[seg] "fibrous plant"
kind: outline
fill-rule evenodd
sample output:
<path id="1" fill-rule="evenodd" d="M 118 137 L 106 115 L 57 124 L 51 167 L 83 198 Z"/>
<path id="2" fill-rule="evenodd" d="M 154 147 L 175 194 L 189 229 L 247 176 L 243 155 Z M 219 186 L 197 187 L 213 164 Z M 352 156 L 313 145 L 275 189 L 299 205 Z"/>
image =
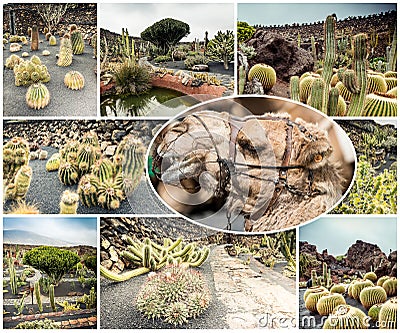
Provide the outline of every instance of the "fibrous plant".
<path id="1" fill-rule="evenodd" d="M 199 272 L 180 266 L 172 266 L 164 268 L 160 273 L 151 273 L 137 296 L 136 306 L 143 314 L 149 318 L 162 318 L 167 322 L 175 326 L 185 324 L 189 319 L 198 317 L 206 310 L 209 305 L 211 297 L 207 286 L 202 276 Z"/>
<path id="2" fill-rule="evenodd" d="M 42 109 L 47 106 L 50 102 L 50 95 L 49 91 L 45 85 L 39 82 L 31 85 L 28 89 L 26 95 L 26 102 L 29 107 L 36 110 Z"/>
<path id="3" fill-rule="evenodd" d="M 113 75 L 116 85 L 116 89 L 118 94 L 125 95 L 139 95 L 144 93 L 148 91 L 151 87 L 150 80 L 151 82 L 151 76 L 149 70 L 144 66 L 140 66 L 134 62 L 126 60 L 118 69 Z"/>
<path id="4" fill-rule="evenodd" d="M 397 329 L 397 297 L 390 299 L 383 304 L 379 312 L 379 316 L 378 318 L 379 324 L 379 328 L 386 329 Z"/>
<path id="5" fill-rule="evenodd" d="M 76 214 L 77 212 L 78 207 L 79 203 L 79 195 L 75 192 L 73 192 L 69 190 L 65 190 L 62 194 L 60 204 L 60 214 Z"/>
<path id="6" fill-rule="evenodd" d="M 126 240 L 129 244 L 126 250 L 121 252 L 121 256 L 131 263 L 136 269 L 121 274 L 117 274 L 108 270 L 100 265 L 100 273 L 105 277 L 111 280 L 119 282 L 124 281 L 136 276 L 160 269 L 170 264 L 179 264 L 191 267 L 198 267 L 203 264 L 208 257 L 210 251 L 208 247 L 198 248 L 195 243 L 191 243 L 184 245 L 181 237 L 174 241 L 165 237 L 163 246 L 146 238 L 143 242 L 135 241 L 127 235 Z"/>
<path id="7" fill-rule="evenodd" d="M 368 322 L 368 318 L 362 311 L 357 308 L 353 307 L 349 305 L 338 305 L 334 310 L 329 316 L 324 323 L 323 329 L 367 329 L 369 325 Z"/>
<path id="8" fill-rule="evenodd" d="M 248 78 L 250 81 L 254 79 L 255 78 L 262 84 L 264 89 L 267 91 L 271 89 L 273 89 L 272 88 L 276 82 L 276 73 L 274 69 L 270 66 L 266 64 L 256 64 L 249 70 L 248 74 Z"/>
<path id="9" fill-rule="evenodd" d="M 368 309 L 373 305 L 381 303 L 384 303 L 387 299 L 387 295 L 383 287 L 377 286 L 373 286 L 369 287 L 363 288 L 359 296 L 360 301 L 363 306 L 367 309 Z"/>
<path id="10" fill-rule="evenodd" d="M 71 71 L 67 72 L 64 78 L 64 83 L 67 87 L 68 88 L 74 90 L 80 90 L 84 87 L 85 83 L 85 81 L 84 77 L 80 72 L 76 71 Z"/>
<path id="11" fill-rule="evenodd" d="M 316 307 L 317 311 L 321 316 L 325 316 L 331 314 L 335 308 L 339 305 L 347 304 L 344 298 L 341 294 L 334 293 L 330 293 L 330 294 L 322 296 L 318 301 Z"/>

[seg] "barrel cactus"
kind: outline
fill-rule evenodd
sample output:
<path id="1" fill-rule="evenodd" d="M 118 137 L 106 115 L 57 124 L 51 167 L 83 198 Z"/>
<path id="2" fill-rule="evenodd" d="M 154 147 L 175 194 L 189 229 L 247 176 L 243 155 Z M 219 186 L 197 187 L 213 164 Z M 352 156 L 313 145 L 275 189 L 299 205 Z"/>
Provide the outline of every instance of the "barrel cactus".
<path id="1" fill-rule="evenodd" d="M 76 193 L 69 190 L 65 190 L 62 194 L 60 204 L 60 214 L 76 214 L 79 202 L 79 195 Z"/>
<path id="2" fill-rule="evenodd" d="M 93 175 L 97 177 L 100 182 L 113 178 L 115 173 L 115 167 L 112 161 L 106 157 L 102 157 L 94 163 L 91 169 Z"/>
<path id="3" fill-rule="evenodd" d="M 252 81 L 255 77 L 263 86 L 264 90 L 268 91 L 269 90 L 275 85 L 276 81 L 276 74 L 275 70 L 271 66 L 264 64 L 254 64 L 256 65 L 252 66 L 248 73 L 248 79 Z"/>
<path id="4" fill-rule="evenodd" d="M 6 185 L 13 182 L 16 174 L 21 167 L 29 163 L 29 155 L 30 151 L 29 144 L 26 140 L 20 137 L 14 137 L 6 143 L 3 147 L 3 181 L 4 185 Z"/>
<path id="5" fill-rule="evenodd" d="M 379 286 L 370 286 L 372 287 L 367 287 L 362 290 L 359 297 L 360 299 L 361 304 L 367 309 L 368 309 L 373 305 L 385 302 L 387 298 L 386 292 L 385 292 L 384 288 L 383 288 Z"/>
<path id="6" fill-rule="evenodd" d="M 311 287 L 306 290 L 303 296 L 303 300 L 305 301 L 309 295 L 309 294 L 313 293 L 324 292 L 328 291 L 325 287 L 321 286 L 313 286 L 315 287 Z"/>
<path id="7" fill-rule="evenodd" d="M 365 280 L 363 281 L 359 281 L 354 283 L 351 290 L 352 296 L 354 299 L 359 300 L 359 297 L 362 290 L 367 287 L 370 287 L 374 286 L 373 282 L 372 282 L 369 280 Z"/>
<path id="8" fill-rule="evenodd" d="M 393 117 L 397 116 L 397 99 L 393 96 L 388 94 L 384 94 L 374 93 L 375 94 L 370 94 L 366 96 L 365 104 L 363 114 L 365 116 L 375 117 L 380 116 L 380 117 L 387 116 Z"/>
<path id="9" fill-rule="evenodd" d="M 211 298 L 210 293 L 202 275 L 196 271 L 178 266 L 171 266 L 166 268 L 158 273 L 152 273 L 147 280 L 139 292 L 136 303 L 137 309 L 150 319 L 163 318 L 166 322 L 176 326 L 186 323 L 189 319 L 197 317 L 203 313 L 208 308 Z"/>
<path id="10" fill-rule="evenodd" d="M 329 292 L 327 291 L 322 291 L 320 292 L 310 293 L 307 297 L 305 303 L 305 307 L 311 312 L 317 312 L 317 304 L 320 298 L 324 296 L 329 295 Z"/>
<path id="11" fill-rule="evenodd" d="M 25 199 L 26 196 L 29 189 L 32 177 L 32 168 L 27 165 L 23 165 L 18 171 L 15 176 L 14 182 L 6 186 L 5 195 L 6 199 L 19 201 Z"/>
<path id="12" fill-rule="evenodd" d="M 101 153 L 99 148 L 88 144 L 82 144 L 79 149 L 77 155 L 77 164 L 80 176 L 89 172 L 92 166 L 99 157 L 100 157 Z"/>
<path id="13" fill-rule="evenodd" d="M 346 302 L 343 296 L 339 294 L 335 293 L 330 293 L 332 294 L 325 295 L 320 298 L 317 303 L 316 307 L 317 311 L 321 316 L 325 316 L 330 314 L 337 306 L 342 304 L 346 304 Z"/>
<path id="14" fill-rule="evenodd" d="M 84 47 L 85 47 L 83 38 L 82 33 L 77 30 L 73 30 L 70 34 L 72 48 L 73 54 L 82 54 L 84 51 Z"/>
<path id="15" fill-rule="evenodd" d="M 367 329 L 369 325 L 368 322 L 368 317 L 364 314 L 365 313 L 357 308 L 348 305 L 340 305 L 336 307 L 326 320 L 323 325 L 323 329 Z"/>
<path id="16" fill-rule="evenodd" d="M 78 194 L 83 205 L 89 207 L 97 206 L 98 203 L 97 198 L 97 192 L 99 185 L 99 180 L 95 175 L 91 174 L 87 174 L 82 176 L 79 182 L 78 187 Z"/>
<path id="17" fill-rule="evenodd" d="M 335 284 L 331 287 L 330 292 L 333 293 L 344 294 L 346 290 L 345 286 L 342 284 Z"/>
<path id="18" fill-rule="evenodd" d="M 381 308 L 383 304 L 384 303 L 379 303 L 381 304 L 375 304 L 370 307 L 368 311 L 368 315 L 371 319 L 373 321 L 377 321 L 379 317 L 379 313 Z"/>
<path id="19" fill-rule="evenodd" d="M 99 184 L 97 193 L 98 195 L 97 202 L 104 208 L 114 210 L 119 208 L 121 200 L 125 199 L 124 192 L 122 188 L 122 184 L 120 184 L 117 180 L 109 179 Z"/>
<path id="20" fill-rule="evenodd" d="M 49 104 L 50 100 L 50 94 L 47 88 L 44 84 L 40 83 L 34 83 L 29 87 L 27 92 L 26 95 L 26 102 L 29 107 L 37 110 L 41 109 L 45 107 Z"/>
<path id="21" fill-rule="evenodd" d="M 73 56 L 72 47 L 71 43 L 70 36 L 66 34 L 61 40 L 60 44 L 60 48 L 58 58 L 57 65 L 62 67 L 66 67 L 71 65 L 72 64 Z"/>
<path id="22" fill-rule="evenodd" d="M 389 77 L 385 78 L 385 80 L 387 85 L 387 89 L 388 91 L 394 88 L 395 87 L 397 87 L 397 78 Z"/>
<path id="23" fill-rule="evenodd" d="M 69 89 L 74 90 L 80 90 L 84 87 L 85 83 L 85 81 L 84 77 L 80 72 L 76 71 L 69 71 L 71 72 L 67 72 L 64 78 L 64 83 Z"/>
<path id="24" fill-rule="evenodd" d="M 377 282 L 377 286 L 382 286 L 385 281 L 391 278 L 388 276 L 383 276 L 379 278 Z"/>
<path id="25" fill-rule="evenodd" d="M 379 312 L 379 318 L 378 316 L 379 324 L 379 328 L 384 329 L 397 329 L 397 297 L 390 299 L 383 304 Z"/>
<path id="26" fill-rule="evenodd" d="M 395 296 L 397 295 L 397 278 L 393 277 L 391 277 L 384 282 L 382 286 L 384 290 L 385 290 L 388 297 Z"/>
<path id="27" fill-rule="evenodd" d="M 307 103 L 307 101 L 311 92 L 311 87 L 313 82 L 316 78 L 320 78 L 320 75 L 313 73 L 307 73 L 309 74 L 300 77 L 299 89 L 300 89 L 299 93 L 300 101 L 304 103 Z"/>
<path id="28" fill-rule="evenodd" d="M 68 186 L 76 184 L 79 180 L 78 169 L 75 165 L 69 162 L 65 162 L 61 163 L 59 168 L 58 175 L 60 180 L 63 184 Z"/>
<path id="29" fill-rule="evenodd" d="M 352 94 L 346 87 L 342 82 L 338 82 L 335 87 L 339 90 L 340 96 L 342 96 L 345 101 L 350 101 Z"/>
<path id="30" fill-rule="evenodd" d="M 367 279 L 373 282 L 376 282 L 377 280 L 377 276 L 374 272 L 370 271 L 372 272 L 368 272 L 364 275 L 363 279 L 367 280 L 365 279 Z"/>
<path id="31" fill-rule="evenodd" d="M 19 64 L 24 61 L 24 60 L 17 55 L 16 54 L 12 54 L 11 56 L 6 59 L 5 67 L 9 69 L 14 69 L 14 66 Z"/>
<path id="32" fill-rule="evenodd" d="M 397 78 L 397 72 L 393 71 L 388 71 L 384 73 L 384 77 L 387 78 L 391 77 L 392 78 Z"/>
<path id="33" fill-rule="evenodd" d="M 60 165 L 60 154 L 58 153 L 54 153 L 49 159 L 46 164 L 46 171 L 48 171 L 49 172 L 58 170 L 58 169 Z"/>
<path id="34" fill-rule="evenodd" d="M 384 77 L 380 75 L 368 75 L 367 80 L 367 93 L 376 93 L 374 92 L 385 93 L 387 90 L 387 84 Z"/>
<path id="35" fill-rule="evenodd" d="M 57 41 L 56 37 L 52 35 L 52 36 L 49 37 L 49 46 L 55 46 L 57 45 Z"/>

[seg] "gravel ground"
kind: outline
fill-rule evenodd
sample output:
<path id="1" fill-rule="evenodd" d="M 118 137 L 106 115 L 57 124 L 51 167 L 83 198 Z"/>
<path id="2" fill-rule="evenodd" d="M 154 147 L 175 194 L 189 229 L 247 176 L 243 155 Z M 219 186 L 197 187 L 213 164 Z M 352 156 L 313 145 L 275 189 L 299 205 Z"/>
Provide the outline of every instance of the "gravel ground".
<path id="1" fill-rule="evenodd" d="M 93 58 L 93 48 L 86 43 L 83 55 L 74 55 L 72 65 L 67 67 L 59 67 L 56 63 L 56 55 L 59 51 L 59 38 L 57 37 L 58 46 L 49 46 L 43 35 L 40 35 L 41 43 L 38 51 L 30 51 L 30 45 L 24 45 L 20 52 L 13 53 L 21 56 L 22 52 L 28 52 L 30 57 L 23 59 L 28 59 L 33 55 L 38 55 L 43 63 L 47 66 L 51 79 L 46 85 L 50 92 L 51 97 L 50 104 L 42 110 L 34 110 L 29 108 L 26 103 L 25 98 L 27 87 L 16 87 L 14 81 L 14 74 L 12 70 L 4 68 L 3 83 L 3 114 L 5 117 L 12 116 L 97 116 L 97 81 L 94 69 L 96 68 L 97 60 Z M 73 70 L 81 72 L 85 79 L 85 87 L 79 91 L 70 90 L 64 86 L 64 77 L 67 72 Z M 3 64 L 11 54 L 9 50 L 9 43 L 3 53 Z M 42 56 L 42 51 L 46 49 L 52 53 L 48 56 Z"/>
<path id="2" fill-rule="evenodd" d="M 36 203 L 42 215 L 43 214 L 59 214 L 59 202 L 63 191 L 67 189 L 76 190 L 77 185 L 71 186 L 66 186 L 61 183 L 58 178 L 58 172 L 47 172 L 45 168 L 47 160 L 33 160 L 28 163 L 32 167 L 33 173 L 30 187 L 26 199 L 27 203 Z M 153 193 L 146 181 L 143 179 L 130 198 L 121 202 L 119 209 L 113 211 L 97 207 L 86 207 L 80 204 L 77 212 L 80 214 L 169 214 L 169 210 L 165 207 Z M 42 149 L 48 151 L 49 158 L 54 153 L 58 152 L 57 148 L 45 147 Z M 4 204 L 4 210 L 7 211 L 13 203 L 9 201 Z"/>
<path id="3" fill-rule="evenodd" d="M 100 327 L 104 329 L 171 329 L 176 327 L 160 320 L 146 319 L 135 307 L 135 302 L 138 291 L 146 279 L 146 274 L 121 283 L 112 283 L 102 277 L 100 281 L 100 295 L 101 299 L 100 320 Z M 225 306 L 217 300 L 213 279 L 213 274 L 210 266 L 210 262 L 213 252 L 211 251 L 210 258 L 198 269 L 203 275 L 208 284 L 212 297 L 212 301 L 209 308 L 201 315 L 197 318 L 191 320 L 186 324 L 178 328 L 191 329 L 219 329 L 228 328 L 225 318 L 226 310 Z"/>

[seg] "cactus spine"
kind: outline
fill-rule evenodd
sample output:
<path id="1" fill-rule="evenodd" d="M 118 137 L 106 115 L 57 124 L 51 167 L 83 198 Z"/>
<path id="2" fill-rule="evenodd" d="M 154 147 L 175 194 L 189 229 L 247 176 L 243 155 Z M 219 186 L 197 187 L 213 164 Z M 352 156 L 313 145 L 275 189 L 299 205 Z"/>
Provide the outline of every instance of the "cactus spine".
<path id="1" fill-rule="evenodd" d="M 367 309 L 368 309 L 373 305 L 385 302 L 387 300 L 387 296 L 385 291 L 383 287 L 377 286 L 370 286 L 372 287 L 367 287 L 362 290 L 359 297 L 360 299 L 361 304 Z"/>
<path id="2" fill-rule="evenodd" d="M 39 281 L 38 281 L 34 283 L 34 292 L 36 300 L 38 306 L 39 312 L 43 312 L 43 306 L 41 298 L 40 286 Z"/>
<path id="3" fill-rule="evenodd" d="M 364 34 L 358 34 L 353 37 L 352 50 L 353 48 L 353 68 L 355 71 L 358 87 L 358 93 L 354 93 L 353 92 L 348 110 L 348 116 L 360 116 L 363 111 L 367 88 L 366 60 L 367 54 L 367 36 Z"/>
<path id="4" fill-rule="evenodd" d="M 26 95 L 26 102 L 29 107 L 34 109 L 37 110 L 41 109 L 47 106 L 50 102 L 50 95 L 49 91 L 45 85 L 41 83 L 34 83 L 29 87 L 27 92 Z"/>
<path id="5" fill-rule="evenodd" d="M 32 27 L 31 36 L 31 51 L 37 51 L 39 48 L 39 33 L 37 25 L 33 25 Z"/>
<path id="6" fill-rule="evenodd" d="M 49 289 L 49 294 L 50 304 L 53 311 L 56 311 L 57 310 L 55 301 L 54 286 L 53 284 L 50 284 Z"/>
<path id="7" fill-rule="evenodd" d="M 249 71 L 248 75 L 248 79 L 251 81 L 255 78 L 262 84 L 265 91 L 272 89 L 272 88 L 276 82 L 276 73 L 274 69 L 270 66 L 265 64 L 255 64 Z"/>
<path id="8" fill-rule="evenodd" d="M 298 76 L 292 76 L 290 79 L 290 95 L 292 100 L 296 101 L 300 101 L 300 80 Z"/>
<path id="9" fill-rule="evenodd" d="M 379 323 L 380 323 L 379 328 L 384 329 L 397 329 L 397 298 L 392 298 L 383 304 L 379 312 L 379 319 L 378 317 Z"/>
<path id="10" fill-rule="evenodd" d="M 328 315 L 333 312 L 334 309 L 339 305 L 347 304 L 343 296 L 339 294 L 333 294 L 329 294 L 321 297 L 318 301 L 316 307 L 318 313 L 322 316 L 324 316 Z"/>
<path id="11" fill-rule="evenodd" d="M 79 202 L 79 196 L 77 193 L 69 191 L 70 190 L 65 190 L 62 195 L 61 197 L 60 206 L 60 214 L 76 214 Z"/>
<path id="12" fill-rule="evenodd" d="M 14 186 L 13 198 L 11 199 L 18 200 L 22 200 L 25 198 L 30 186 L 32 175 L 32 168 L 27 165 L 23 165 L 18 171 L 15 177 Z"/>

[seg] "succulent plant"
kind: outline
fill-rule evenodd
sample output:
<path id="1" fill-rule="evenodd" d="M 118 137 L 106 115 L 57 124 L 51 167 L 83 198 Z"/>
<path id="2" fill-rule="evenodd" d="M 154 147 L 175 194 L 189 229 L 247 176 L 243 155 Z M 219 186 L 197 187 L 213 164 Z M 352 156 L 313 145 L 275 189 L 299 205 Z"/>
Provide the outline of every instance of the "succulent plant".
<path id="1" fill-rule="evenodd" d="M 367 287 L 372 287 L 375 285 L 369 280 L 361 280 L 363 281 L 358 281 L 353 284 L 351 289 L 352 297 L 357 300 L 359 300 L 360 294 L 363 289 Z"/>
<path id="2" fill-rule="evenodd" d="M 372 93 L 377 93 L 375 92 L 382 93 L 386 93 L 387 89 L 388 89 L 386 81 L 384 77 L 380 75 L 368 75 L 367 80 L 367 94 Z"/>
<path id="3" fill-rule="evenodd" d="M 60 329 L 61 327 L 60 323 L 58 323 L 53 320 L 47 318 L 43 320 L 26 321 L 22 322 L 21 322 L 14 328 L 18 329 Z"/>
<path id="4" fill-rule="evenodd" d="M 49 172 L 58 170 L 60 165 L 60 154 L 58 153 L 54 153 L 49 159 L 46 164 L 46 171 L 48 171 Z"/>
<path id="5" fill-rule="evenodd" d="M 23 58 L 29 57 L 29 53 L 27 52 L 23 52 L 21 55 L 21 57 L 25 57 Z"/>
<path id="6" fill-rule="evenodd" d="M 57 40 L 55 36 L 50 36 L 49 39 L 49 46 L 56 46 L 57 44 Z"/>
<path id="7" fill-rule="evenodd" d="M 55 300 L 54 285 L 52 284 L 50 284 L 49 289 L 49 298 L 51 307 L 53 311 L 56 311 L 57 310 Z"/>
<path id="8" fill-rule="evenodd" d="M 77 155 L 77 164 L 79 172 L 80 177 L 81 176 L 89 172 L 92 166 L 99 157 L 100 157 L 101 153 L 99 148 L 91 145 L 89 144 L 82 144 L 79 149 Z"/>
<path id="9" fill-rule="evenodd" d="M 393 277 L 391 277 L 384 282 L 382 286 L 386 293 L 388 297 L 395 296 L 397 295 L 397 278 Z"/>
<path id="10" fill-rule="evenodd" d="M 121 184 L 115 180 L 111 179 L 108 179 L 99 184 L 97 192 L 98 197 L 97 200 L 98 204 L 104 208 L 114 210 L 120 207 L 120 203 L 125 197 L 123 189 Z"/>
<path id="11" fill-rule="evenodd" d="M 335 86 L 339 91 L 340 96 L 346 101 L 349 102 L 351 99 L 352 94 L 340 80 Z"/>
<path id="12" fill-rule="evenodd" d="M 303 300 L 305 301 L 309 294 L 314 293 L 322 292 L 326 292 L 328 291 L 325 287 L 321 286 L 314 286 L 309 288 L 305 291 L 305 292 L 303 296 Z"/>
<path id="13" fill-rule="evenodd" d="M 17 280 L 18 282 L 18 280 L 15 268 L 14 262 L 12 258 L 8 258 L 8 270 L 10 278 L 10 286 L 11 292 L 15 295 L 17 295 L 18 291 Z"/>
<path id="14" fill-rule="evenodd" d="M 78 169 L 75 165 L 70 162 L 62 162 L 59 167 L 58 174 L 60 180 L 63 184 L 68 186 L 76 184 L 79 180 L 79 176 Z"/>
<path id="15" fill-rule="evenodd" d="M 325 96 L 324 95 L 325 87 L 325 83 L 323 79 L 321 78 L 315 78 L 312 83 L 311 88 L 310 94 L 307 100 L 307 104 L 314 108 L 318 110 L 322 110 Z"/>
<path id="16" fill-rule="evenodd" d="M 377 280 L 377 276 L 374 272 L 370 271 L 371 272 L 367 272 L 364 276 L 363 279 L 367 279 L 373 282 L 376 282 Z"/>
<path id="17" fill-rule="evenodd" d="M 357 308 L 348 305 L 338 305 L 333 311 L 326 320 L 323 325 L 323 329 L 367 329 L 369 326 L 368 321 L 368 317 L 364 314 L 365 313 Z"/>
<path id="18" fill-rule="evenodd" d="M 14 178 L 18 171 L 23 165 L 27 165 L 29 161 L 29 150 L 30 152 L 29 144 L 26 140 L 20 137 L 14 137 L 6 143 L 3 147 L 3 180 L 4 186 L 14 182 Z"/>
<path id="19" fill-rule="evenodd" d="M 42 53 L 43 56 L 49 56 L 50 54 L 51 53 L 47 50 L 43 50 Z"/>
<path id="20" fill-rule="evenodd" d="M 248 73 L 248 78 L 250 81 L 254 79 L 255 78 L 262 84 L 265 91 L 272 89 L 276 82 L 276 73 L 273 67 L 270 66 L 266 64 L 255 64 L 255 65 L 251 67 Z"/>
<path id="21" fill-rule="evenodd" d="M 369 309 L 372 305 L 382 303 L 386 301 L 387 297 L 385 290 L 382 287 L 378 286 L 370 286 L 372 287 L 367 287 L 362 290 L 359 297 L 360 299 L 361 304 L 367 309 Z"/>
<path id="22" fill-rule="evenodd" d="M 22 47 L 23 46 L 17 43 L 11 43 L 9 47 L 9 49 L 11 53 L 18 52 L 21 50 Z"/>
<path id="23" fill-rule="evenodd" d="M 73 30 L 72 32 L 71 30 L 70 36 L 73 54 L 82 54 L 84 51 L 84 47 L 85 47 L 83 38 L 82 33 L 77 30 Z"/>
<path id="24" fill-rule="evenodd" d="M 29 189 L 31 181 L 32 175 L 32 168 L 27 165 L 23 165 L 18 171 L 15 176 L 14 182 L 7 185 L 5 189 L 5 198 L 8 200 L 14 200 L 18 201 L 24 199 Z"/>
<path id="25" fill-rule="evenodd" d="M 378 316 L 379 324 L 379 328 L 384 329 L 397 329 L 397 297 L 390 299 L 383 304 L 379 312 L 379 318 Z"/>
<path id="26" fill-rule="evenodd" d="M 65 190 L 62 194 L 60 204 L 60 214 L 76 214 L 79 203 L 79 195 L 76 193 L 69 190 Z"/>
<path id="27" fill-rule="evenodd" d="M 57 65 L 63 67 L 71 66 L 73 58 L 73 54 L 71 42 L 69 35 L 65 35 L 61 40 L 60 44 L 60 48 L 58 58 Z"/>
<path id="28" fill-rule="evenodd" d="M 25 61 L 21 62 L 15 65 L 13 69 L 14 73 L 15 81 L 15 86 L 28 85 L 39 82 L 45 83 L 50 81 L 50 75 L 46 66 L 42 64 L 40 60 L 37 56 L 32 56 L 30 61 Z"/>
<path id="29" fill-rule="evenodd" d="M 393 117 L 397 115 L 397 98 L 394 98 L 392 95 L 386 94 L 373 93 L 375 94 L 370 94 L 366 96 L 366 99 L 363 114 L 365 116 L 388 116 Z"/>
<path id="30" fill-rule="evenodd" d="M 93 54 L 96 59 L 97 57 L 97 34 L 94 34 L 91 39 L 90 42 L 90 44 L 93 48 Z"/>
<path id="31" fill-rule="evenodd" d="M 43 312 L 43 306 L 41 298 L 40 286 L 39 281 L 36 281 L 34 284 L 34 292 L 36 300 L 38 306 L 39 312 Z"/>
<path id="32" fill-rule="evenodd" d="M 47 106 L 50 102 L 50 94 L 46 86 L 39 82 L 33 84 L 29 87 L 27 92 L 26 95 L 26 102 L 29 107 L 34 109 L 37 110 L 41 109 Z"/>
<path id="33" fill-rule="evenodd" d="M 84 77 L 80 72 L 76 71 L 71 71 L 67 72 L 64 78 L 64 83 L 67 87 L 68 88 L 72 90 L 80 90 L 84 87 L 85 83 L 85 81 Z"/>
<path id="34" fill-rule="evenodd" d="M 31 51 L 37 51 L 39 48 L 39 33 L 37 25 L 33 25 L 32 27 L 31 36 Z"/>
<path id="35" fill-rule="evenodd" d="M 396 87 L 397 87 L 397 78 L 395 77 L 386 77 L 385 80 L 386 81 L 387 89 L 388 91 Z"/>
<path id="36" fill-rule="evenodd" d="M 320 75 L 313 73 L 308 73 L 308 72 L 303 74 L 300 78 L 299 87 L 299 93 L 300 101 L 304 103 L 307 103 L 308 98 L 311 92 L 311 87 L 313 82 L 316 78 L 320 78 Z"/>
<path id="37" fill-rule="evenodd" d="M 13 54 L 11 56 L 6 59 L 5 67 L 9 69 L 14 69 L 14 66 L 19 64 L 24 61 L 24 60 L 17 55 Z"/>
<path id="38" fill-rule="evenodd" d="M 334 293 L 343 294 L 346 292 L 346 289 L 344 285 L 342 284 L 334 284 L 330 289 L 330 293 Z"/>
<path id="39" fill-rule="evenodd" d="M 380 277 L 377 281 L 377 286 L 382 286 L 385 281 L 391 278 L 388 276 L 384 276 Z"/>
<path id="40" fill-rule="evenodd" d="M 327 291 L 323 291 L 319 292 L 313 292 L 308 295 L 305 301 L 305 306 L 309 311 L 314 313 L 317 312 L 317 304 L 320 298 L 324 296 L 329 295 L 329 292 Z"/>
<path id="41" fill-rule="evenodd" d="M 379 303 L 381 304 L 375 304 L 370 307 L 368 311 L 368 315 L 371 319 L 373 321 L 377 321 L 379 317 L 379 313 L 381 308 L 383 304 L 384 303 Z"/>
<path id="42" fill-rule="evenodd" d="M 335 308 L 339 305 L 347 304 L 344 298 L 341 294 L 334 293 L 330 293 L 330 294 L 322 296 L 318 301 L 316 305 L 317 312 L 322 316 L 325 316 L 331 314 Z"/>
<path id="43" fill-rule="evenodd" d="M 203 313 L 208 308 L 211 298 L 210 293 L 202 275 L 199 272 L 179 266 L 170 266 L 157 273 L 151 273 L 137 296 L 136 306 L 143 314 L 149 318 L 162 318 L 167 322 L 176 326 L 186 323 L 189 319 L 197 317 Z"/>
<path id="44" fill-rule="evenodd" d="M 296 101 L 300 101 L 300 80 L 298 76 L 292 76 L 290 79 L 290 95 L 292 100 Z"/>
<path id="45" fill-rule="evenodd" d="M 83 144 L 89 144 L 95 147 L 99 147 L 99 142 L 97 134 L 93 131 L 88 131 L 90 132 L 86 132 L 83 136 L 81 141 L 82 143 Z"/>
<path id="46" fill-rule="evenodd" d="M 106 180 L 113 178 L 115 173 L 115 167 L 113 163 L 110 159 L 105 157 L 102 157 L 94 163 L 91 168 L 91 173 L 96 177 L 97 177 L 99 182 L 103 182 Z"/>

